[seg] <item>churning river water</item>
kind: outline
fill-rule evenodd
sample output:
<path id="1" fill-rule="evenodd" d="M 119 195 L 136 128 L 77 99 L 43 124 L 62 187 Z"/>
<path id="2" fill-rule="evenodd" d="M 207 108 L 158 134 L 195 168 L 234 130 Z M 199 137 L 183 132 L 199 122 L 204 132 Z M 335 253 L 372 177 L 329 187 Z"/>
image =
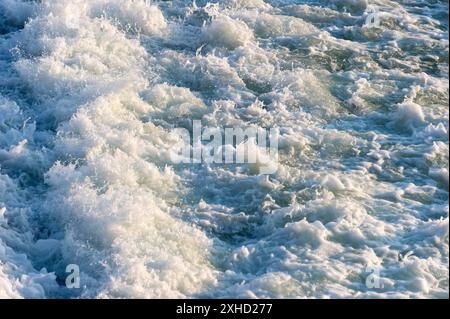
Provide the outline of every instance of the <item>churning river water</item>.
<path id="1" fill-rule="evenodd" d="M 448 29 L 449 3 L 443 0 L 225 0 L 221 1 L 67 0 L 40 1 L 0 0 L 0 298 L 443 298 L 449 297 L 449 196 Z M 174 148 L 182 143 L 172 132 L 177 126 L 189 129 L 195 119 L 210 127 L 279 128 L 279 155 L 275 174 L 259 173 L 257 164 L 208 164 L 176 165 L 170 160 Z M 71 289 L 66 284 L 68 264 L 79 268 L 80 288 Z"/>

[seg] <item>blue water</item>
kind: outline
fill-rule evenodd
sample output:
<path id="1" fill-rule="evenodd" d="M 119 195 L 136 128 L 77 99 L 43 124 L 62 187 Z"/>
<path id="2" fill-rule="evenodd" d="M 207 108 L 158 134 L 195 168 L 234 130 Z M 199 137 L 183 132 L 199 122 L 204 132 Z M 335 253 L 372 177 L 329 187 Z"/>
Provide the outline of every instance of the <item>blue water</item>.
<path id="1" fill-rule="evenodd" d="M 439 298 L 448 298 L 449 256 L 449 214 L 448 1 L 428 0 L 297 0 L 152 1 L 136 0 L 64 0 L 42 1 L 0 0 L 0 298 Z M 170 157 L 176 148 L 187 144 L 174 134 L 174 128 L 192 129 L 194 119 L 209 127 L 277 128 L 280 132 L 276 173 L 262 175 L 257 164 L 174 164 Z M 67 285 L 69 264 L 79 269 L 80 288 Z"/>

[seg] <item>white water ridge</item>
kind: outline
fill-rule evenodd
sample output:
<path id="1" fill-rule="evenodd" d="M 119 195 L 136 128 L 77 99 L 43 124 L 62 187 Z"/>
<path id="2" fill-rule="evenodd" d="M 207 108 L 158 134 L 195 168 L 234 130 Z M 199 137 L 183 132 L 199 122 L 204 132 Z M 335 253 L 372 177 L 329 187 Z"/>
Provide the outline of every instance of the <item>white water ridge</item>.
<path id="1" fill-rule="evenodd" d="M 0 298 L 449 298 L 449 178 L 448 1 L 440 0 L 160 0 L 0 0 Z M 193 120 L 209 127 L 278 128 L 278 168 L 271 174 L 260 174 L 260 164 L 174 164 L 171 158 L 180 141 L 173 133 L 174 128 L 192 129 Z M 80 288 L 67 286 L 68 265 L 79 267 Z"/>

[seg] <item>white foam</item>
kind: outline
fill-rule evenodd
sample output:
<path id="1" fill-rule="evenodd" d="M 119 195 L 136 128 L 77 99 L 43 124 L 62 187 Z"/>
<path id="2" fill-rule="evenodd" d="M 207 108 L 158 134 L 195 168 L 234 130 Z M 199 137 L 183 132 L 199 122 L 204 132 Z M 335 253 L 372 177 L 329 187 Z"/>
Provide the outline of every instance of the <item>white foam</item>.
<path id="1" fill-rule="evenodd" d="M 364 0 L 317 1 L 298 5 L 295 1 L 228 0 L 214 3 L 175 1 L 62 0 L 40 1 L 0 0 L 0 297 L 13 298 L 193 298 L 197 297 L 240 298 L 448 298 L 448 109 L 448 63 L 448 32 L 439 17 L 449 11 L 447 3 L 425 8 L 381 2 L 376 7 L 385 19 L 380 29 L 362 28 L 370 4 Z M 170 157 L 181 141 L 171 134 L 173 127 L 189 127 L 193 119 L 202 119 L 204 126 L 279 128 L 279 159 L 271 158 L 255 145 L 251 147 L 260 157 L 256 164 L 174 166 Z M 80 265 L 82 288 L 75 291 L 64 287 L 67 264 Z M 372 266 L 379 270 L 380 287 L 372 290 L 364 283 Z M 276 168 L 271 175 L 260 174 L 263 167 Z M 234 152 L 243 152 L 242 147 L 225 146 Z M 392 9 L 399 13 L 393 21 Z"/>
<path id="2" fill-rule="evenodd" d="M 114 22 L 117 22 L 120 27 L 126 30 L 131 30 L 134 32 L 152 36 L 158 35 L 159 36 L 163 35 L 167 29 L 168 25 L 160 9 L 156 5 L 151 5 L 149 1 L 141 0 L 129 1 L 105 0 L 103 1 L 97 1 L 92 4 L 92 15 L 99 17 L 101 16 L 105 16 Z"/>
<path id="3" fill-rule="evenodd" d="M 425 116 L 420 105 L 410 101 L 404 102 L 398 105 L 396 110 L 392 113 L 392 117 L 391 125 L 396 128 L 401 129 L 412 130 L 416 127 L 420 125 L 425 123 Z"/>
<path id="4" fill-rule="evenodd" d="M 203 31 L 204 36 L 207 42 L 214 45 L 224 46 L 230 49 L 234 49 L 240 46 L 243 46 L 249 43 L 253 40 L 253 35 L 252 31 L 248 28 L 246 24 L 240 21 L 231 19 L 230 17 L 224 16 L 220 16 L 212 20 L 210 25 L 206 26 Z"/>
<path id="5" fill-rule="evenodd" d="M 302 36 L 318 32 L 318 31 L 313 25 L 306 22 L 299 18 L 280 15 L 276 15 L 263 13 L 259 13 L 254 11 L 247 11 L 236 15 L 241 18 L 254 29 L 255 34 L 260 37 L 265 38 L 280 36 Z"/>

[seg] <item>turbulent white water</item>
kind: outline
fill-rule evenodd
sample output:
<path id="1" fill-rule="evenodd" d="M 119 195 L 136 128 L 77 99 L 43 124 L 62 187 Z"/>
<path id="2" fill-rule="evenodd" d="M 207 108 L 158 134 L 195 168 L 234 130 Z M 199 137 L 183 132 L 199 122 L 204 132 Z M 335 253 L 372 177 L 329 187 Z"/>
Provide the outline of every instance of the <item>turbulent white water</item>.
<path id="1" fill-rule="evenodd" d="M 0 298 L 211 298 L 220 297 L 243 298 L 448 298 L 449 244 L 448 37 L 448 0 L 225 0 L 221 1 L 67 0 L 38 1 L 0 0 Z M 169 157 L 178 141 L 171 132 L 174 127 L 190 127 L 192 120 L 214 127 L 280 127 L 280 156 L 277 174 L 259 175 L 251 165 L 173 165 Z M 80 265 L 81 289 L 69 289 L 65 287 L 66 265 Z M 378 12 L 379 27 L 364 25 L 371 12 Z M 379 285 L 372 287 L 366 283 L 375 268 Z"/>

